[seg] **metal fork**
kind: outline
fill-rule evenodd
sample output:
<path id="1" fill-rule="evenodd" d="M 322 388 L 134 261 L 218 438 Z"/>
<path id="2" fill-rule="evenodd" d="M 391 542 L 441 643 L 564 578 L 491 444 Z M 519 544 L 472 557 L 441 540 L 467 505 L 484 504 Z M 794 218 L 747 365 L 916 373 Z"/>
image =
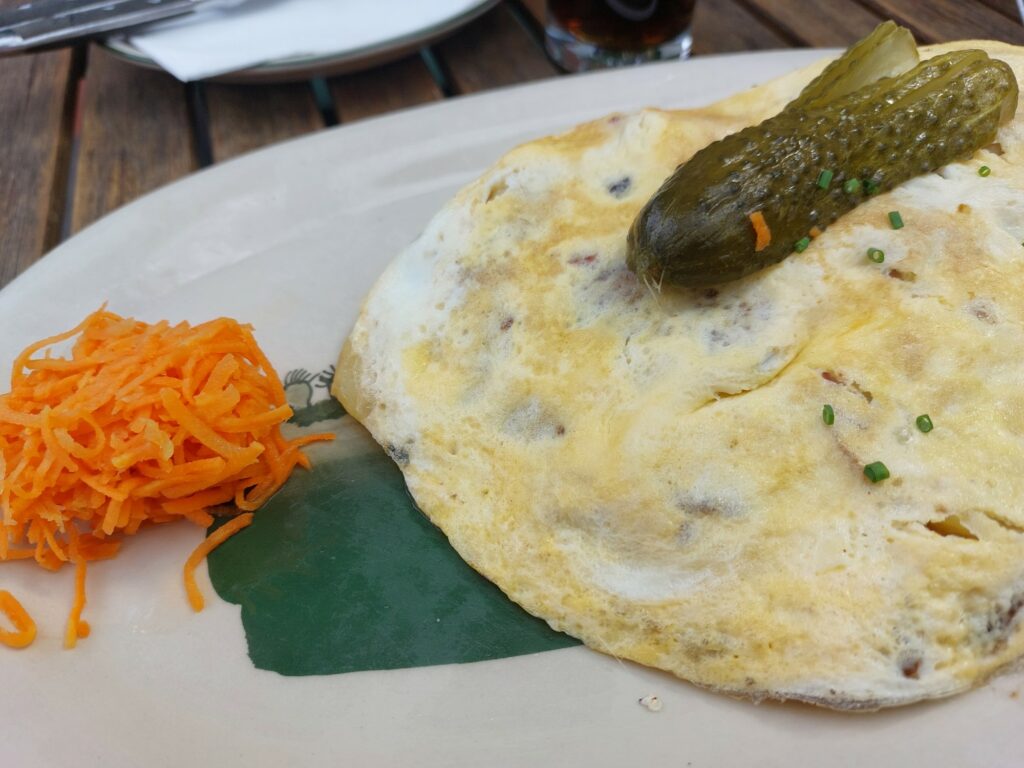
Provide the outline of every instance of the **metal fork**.
<path id="1" fill-rule="evenodd" d="M 18 7 L 0 11 L 0 55 L 23 52 L 31 49 L 54 46 L 119 30 L 190 13 L 209 0 L 27 0 Z"/>

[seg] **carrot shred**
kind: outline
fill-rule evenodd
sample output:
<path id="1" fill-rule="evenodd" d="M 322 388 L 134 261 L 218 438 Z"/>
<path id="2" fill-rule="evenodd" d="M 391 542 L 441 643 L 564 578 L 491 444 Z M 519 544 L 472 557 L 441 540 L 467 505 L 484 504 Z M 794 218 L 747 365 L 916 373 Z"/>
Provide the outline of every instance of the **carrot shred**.
<path id="1" fill-rule="evenodd" d="M 6 554 L 6 556 L 0 559 L 9 560 L 26 559 L 34 557 L 35 553 L 33 550 L 13 549 L 9 549 Z"/>
<path id="2" fill-rule="evenodd" d="M 771 232 L 762 211 L 756 211 L 748 215 L 754 230 L 756 239 L 755 246 L 755 252 L 759 252 L 767 248 L 771 241 Z"/>
<path id="3" fill-rule="evenodd" d="M 65 649 L 73 649 L 76 645 L 79 638 L 83 636 L 80 629 L 80 618 L 86 602 L 85 583 L 87 568 L 86 562 L 83 558 L 79 558 L 76 563 L 74 595 L 74 599 L 67 623 L 64 644 Z"/>
<path id="4" fill-rule="evenodd" d="M 15 628 L 13 632 L 0 627 L 0 642 L 12 648 L 24 648 L 28 646 L 34 641 L 37 631 L 36 624 L 17 599 L 8 591 L 0 590 L 0 610 L 10 621 Z"/>
<path id="5" fill-rule="evenodd" d="M 186 561 L 183 573 L 186 592 L 190 603 L 195 613 L 203 610 L 205 603 L 203 596 L 195 581 L 195 568 L 215 549 L 236 533 L 251 524 L 254 516 L 252 512 L 247 512 L 238 515 L 217 529 L 200 543 Z"/>
<path id="6" fill-rule="evenodd" d="M 308 469 L 311 463 L 301 448 L 313 441 L 332 439 L 334 435 L 314 435 L 296 439 L 284 438 L 280 426 L 292 416 L 279 376 L 257 344 L 250 328 L 226 317 L 199 324 L 161 322 L 150 324 L 119 316 L 102 307 L 74 328 L 30 345 L 14 360 L 10 392 L 0 395 L 0 562 L 31 558 L 50 571 L 73 563 L 76 570 L 74 599 L 65 634 L 66 648 L 90 633 L 84 621 L 86 563 L 116 556 L 123 539 L 148 525 L 183 520 L 208 528 L 212 521 L 211 508 L 235 502 L 247 513 L 258 508 L 280 488 L 297 465 Z M 190 576 L 203 554 L 186 566 L 186 590 L 194 607 L 198 593 Z M 231 522 L 207 539 L 210 549 L 244 523 Z M 0 601 L 23 637 L 24 612 Z"/>

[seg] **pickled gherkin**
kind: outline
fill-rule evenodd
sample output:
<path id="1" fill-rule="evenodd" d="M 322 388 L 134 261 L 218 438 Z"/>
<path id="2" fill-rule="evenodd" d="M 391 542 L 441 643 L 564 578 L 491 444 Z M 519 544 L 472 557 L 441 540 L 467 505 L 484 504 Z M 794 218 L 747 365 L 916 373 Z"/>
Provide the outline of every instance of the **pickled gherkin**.
<path id="1" fill-rule="evenodd" d="M 829 64 L 785 109 L 799 108 L 812 109 L 827 106 L 830 102 L 854 92 L 883 78 L 900 75 L 915 66 L 919 62 L 918 52 L 911 32 L 892 21 L 887 21 L 878 25 L 869 35 L 853 45 L 841 56 Z"/>
<path id="2" fill-rule="evenodd" d="M 1018 87 L 1010 66 L 976 49 L 935 56 L 894 77 L 883 77 L 846 94 L 841 71 L 829 81 L 827 70 L 780 114 L 709 145 L 676 170 L 646 204 L 633 223 L 627 239 L 627 264 L 639 277 L 653 283 L 700 287 L 736 280 L 785 259 L 813 228 L 823 229 L 873 193 L 886 190 L 966 156 L 994 140 L 998 126 L 1012 117 L 1017 107 Z M 758 243 L 750 216 L 759 212 L 771 233 L 769 244 Z"/>

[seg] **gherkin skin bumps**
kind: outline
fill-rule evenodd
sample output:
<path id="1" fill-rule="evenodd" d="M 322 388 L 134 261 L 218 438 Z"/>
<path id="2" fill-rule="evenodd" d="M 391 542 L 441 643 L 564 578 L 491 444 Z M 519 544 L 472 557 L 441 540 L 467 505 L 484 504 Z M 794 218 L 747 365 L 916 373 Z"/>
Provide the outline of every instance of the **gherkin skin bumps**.
<path id="1" fill-rule="evenodd" d="M 847 95 L 885 77 L 895 77 L 917 65 L 919 60 L 917 48 L 912 33 L 890 20 L 880 24 L 867 36 L 853 45 L 841 56 L 833 61 L 811 82 L 787 108 L 817 109 L 826 106 L 833 100 Z"/>
<path id="2" fill-rule="evenodd" d="M 678 168 L 663 184 L 633 222 L 627 238 L 627 266 L 649 283 L 704 287 L 738 279 L 784 260 L 814 226 L 822 229 L 863 201 L 873 191 L 886 191 L 918 175 L 931 172 L 992 142 L 1000 125 L 1011 118 L 1017 108 L 1018 88 L 1012 70 L 1003 62 L 989 58 L 983 51 L 965 49 L 933 58 L 896 77 L 885 77 L 820 107 L 802 108 L 800 99 L 774 117 L 711 144 Z M 772 232 L 770 245 L 755 252 L 755 234 L 748 216 L 760 210 Z M 817 184 L 822 170 L 832 170 L 832 179 L 825 190 Z M 862 181 L 860 185 L 845 185 L 850 178 Z"/>

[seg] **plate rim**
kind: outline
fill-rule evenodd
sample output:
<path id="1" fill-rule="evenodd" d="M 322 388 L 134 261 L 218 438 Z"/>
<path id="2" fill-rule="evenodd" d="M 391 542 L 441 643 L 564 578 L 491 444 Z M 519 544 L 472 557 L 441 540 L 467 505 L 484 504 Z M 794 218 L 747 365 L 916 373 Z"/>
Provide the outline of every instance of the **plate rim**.
<path id="1" fill-rule="evenodd" d="M 686 59 L 650 62 L 638 66 L 561 75 L 512 84 L 474 93 L 423 103 L 281 140 L 189 173 L 155 188 L 104 214 L 46 252 L 0 289 L 0 311 L 5 297 L 28 278 L 54 267 L 53 255 L 60 261 L 70 258 L 82 238 L 95 236 L 98 231 L 127 216 L 134 216 L 138 207 L 153 204 L 183 186 L 193 184 L 199 179 L 218 179 L 245 165 L 259 163 L 288 146 L 325 141 L 339 141 L 339 136 L 358 136 L 365 133 L 373 135 L 385 128 L 428 115 L 441 119 L 448 112 L 457 112 L 466 108 L 481 111 L 526 92 L 540 95 L 549 90 L 573 90 L 578 82 L 608 80 L 615 89 L 614 81 L 646 77 L 656 73 L 670 76 L 676 70 L 683 72 L 696 67 L 712 67 L 721 62 L 791 59 L 790 72 L 839 52 L 839 48 L 775 48 L 762 50 L 708 54 Z M 732 93 L 746 91 L 773 78 L 760 76 L 753 67 L 747 67 L 752 73 L 750 84 Z M 726 92 L 694 106 L 710 105 L 730 95 Z M 571 116 L 564 129 L 570 129 L 576 123 Z M 650 103 L 648 107 L 660 108 L 658 104 Z M 669 106 L 665 109 L 691 108 Z"/>

